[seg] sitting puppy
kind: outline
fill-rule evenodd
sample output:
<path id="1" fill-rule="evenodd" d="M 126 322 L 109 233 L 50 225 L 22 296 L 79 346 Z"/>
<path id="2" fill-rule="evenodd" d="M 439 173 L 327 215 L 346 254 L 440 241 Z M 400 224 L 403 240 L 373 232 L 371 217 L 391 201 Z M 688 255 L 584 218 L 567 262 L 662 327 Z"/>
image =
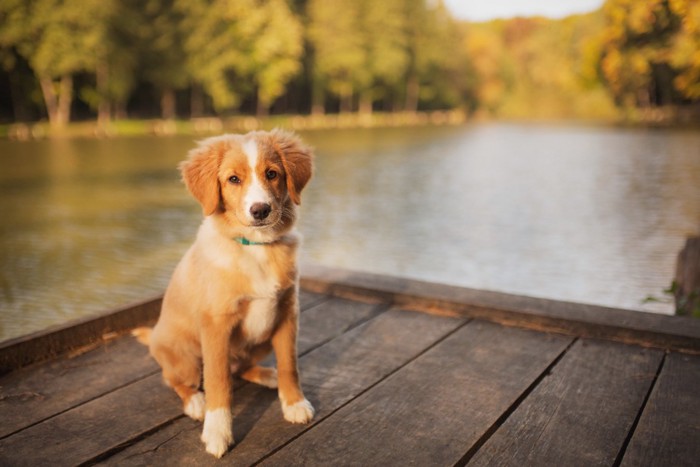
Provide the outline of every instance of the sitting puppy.
<path id="1" fill-rule="evenodd" d="M 140 341 L 148 344 L 152 355 L 162 368 L 164 380 L 182 399 L 185 413 L 192 418 L 205 421 L 201 439 L 209 452 L 219 459 L 233 442 L 231 403 L 231 372 L 244 379 L 272 388 L 277 387 L 285 420 L 294 423 L 306 423 L 312 419 L 315 411 L 302 392 L 297 367 L 296 342 L 298 326 L 298 276 L 295 254 L 300 240 L 293 230 L 301 192 L 312 176 L 312 153 L 295 135 L 279 130 L 268 132 L 252 132 L 245 135 L 224 135 L 203 140 L 180 166 L 186 187 L 202 206 L 205 218 L 200 227 L 195 241 L 177 266 L 165 294 L 159 319 L 154 329 L 142 328 L 133 331 Z M 277 370 L 256 365 L 273 349 L 277 360 Z M 204 394 L 199 391 L 202 371 Z"/>

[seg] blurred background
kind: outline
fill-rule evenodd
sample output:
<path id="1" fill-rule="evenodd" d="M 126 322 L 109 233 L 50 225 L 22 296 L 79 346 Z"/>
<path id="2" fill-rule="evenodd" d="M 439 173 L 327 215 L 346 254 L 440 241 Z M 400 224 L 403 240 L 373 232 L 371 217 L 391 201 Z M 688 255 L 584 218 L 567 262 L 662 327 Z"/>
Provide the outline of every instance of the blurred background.
<path id="1" fill-rule="evenodd" d="M 409 0 L 0 0 L 0 341 L 160 294 L 200 223 L 201 210 L 185 191 L 175 167 L 197 140 L 211 134 L 281 126 L 297 130 L 317 151 L 317 175 L 303 197 L 301 229 L 306 239 L 302 261 L 465 286 L 669 314 L 675 312 L 669 293 L 678 249 L 700 229 L 700 4 L 695 0 L 460 1 Z"/>

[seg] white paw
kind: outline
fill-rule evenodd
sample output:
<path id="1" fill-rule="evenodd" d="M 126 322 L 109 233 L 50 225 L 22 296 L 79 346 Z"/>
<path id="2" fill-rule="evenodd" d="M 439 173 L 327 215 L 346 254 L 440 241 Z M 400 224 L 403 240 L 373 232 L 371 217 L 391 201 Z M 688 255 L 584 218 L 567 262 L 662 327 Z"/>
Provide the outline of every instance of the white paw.
<path id="1" fill-rule="evenodd" d="M 201 440 L 205 443 L 206 451 L 218 458 L 222 457 L 228 449 L 229 445 L 233 443 L 232 424 L 232 417 L 230 409 L 226 408 L 221 408 L 211 411 L 207 411 L 204 420 L 204 425 Z"/>
<path id="2" fill-rule="evenodd" d="M 205 400 L 203 392 L 198 392 L 192 396 L 191 396 L 187 404 L 184 409 L 184 413 L 190 417 L 195 420 L 202 421 L 205 415 Z"/>
<path id="3" fill-rule="evenodd" d="M 282 402 L 282 407 L 285 420 L 286 420 L 292 423 L 308 423 L 313 417 L 315 412 L 313 407 L 307 399 L 302 400 L 290 405 Z"/>

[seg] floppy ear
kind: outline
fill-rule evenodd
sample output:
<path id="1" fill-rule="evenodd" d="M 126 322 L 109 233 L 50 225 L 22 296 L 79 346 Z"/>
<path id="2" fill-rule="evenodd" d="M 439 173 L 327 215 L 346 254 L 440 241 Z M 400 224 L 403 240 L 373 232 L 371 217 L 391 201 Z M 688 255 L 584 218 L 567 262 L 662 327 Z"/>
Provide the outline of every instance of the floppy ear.
<path id="1" fill-rule="evenodd" d="M 202 207 L 205 216 L 213 214 L 219 206 L 220 198 L 220 186 L 218 178 L 219 167 L 225 150 L 224 142 L 214 137 L 200 142 L 199 146 L 189 152 L 188 159 L 180 163 L 179 167 L 181 171 L 183 180 L 191 194 L 198 200 Z"/>
<path id="2" fill-rule="evenodd" d="M 281 130 L 275 129 L 270 134 L 272 138 L 272 144 L 281 159 L 286 175 L 286 183 L 289 195 L 291 199 L 295 204 L 299 205 L 301 201 L 300 196 L 301 192 L 312 177 L 313 169 L 313 154 L 312 149 L 304 145 L 301 141 L 295 134 Z"/>

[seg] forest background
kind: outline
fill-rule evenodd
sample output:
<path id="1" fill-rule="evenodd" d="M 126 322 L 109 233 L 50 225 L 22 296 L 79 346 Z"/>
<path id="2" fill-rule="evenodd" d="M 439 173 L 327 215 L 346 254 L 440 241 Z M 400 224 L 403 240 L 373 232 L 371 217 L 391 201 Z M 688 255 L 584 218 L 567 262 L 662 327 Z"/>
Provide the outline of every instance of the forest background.
<path id="1" fill-rule="evenodd" d="M 599 10 L 558 20 L 535 17 L 473 23 L 455 20 L 440 0 L 0 0 L 0 123 L 48 121 L 55 130 L 74 120 L 96 120 L 102 125 L 128 118 L 190 118 L 241 115 L 408 112 L 456 109 L 471 117 L 656 121 L 700 121 L 700 0 L 607 0 Z"/>

